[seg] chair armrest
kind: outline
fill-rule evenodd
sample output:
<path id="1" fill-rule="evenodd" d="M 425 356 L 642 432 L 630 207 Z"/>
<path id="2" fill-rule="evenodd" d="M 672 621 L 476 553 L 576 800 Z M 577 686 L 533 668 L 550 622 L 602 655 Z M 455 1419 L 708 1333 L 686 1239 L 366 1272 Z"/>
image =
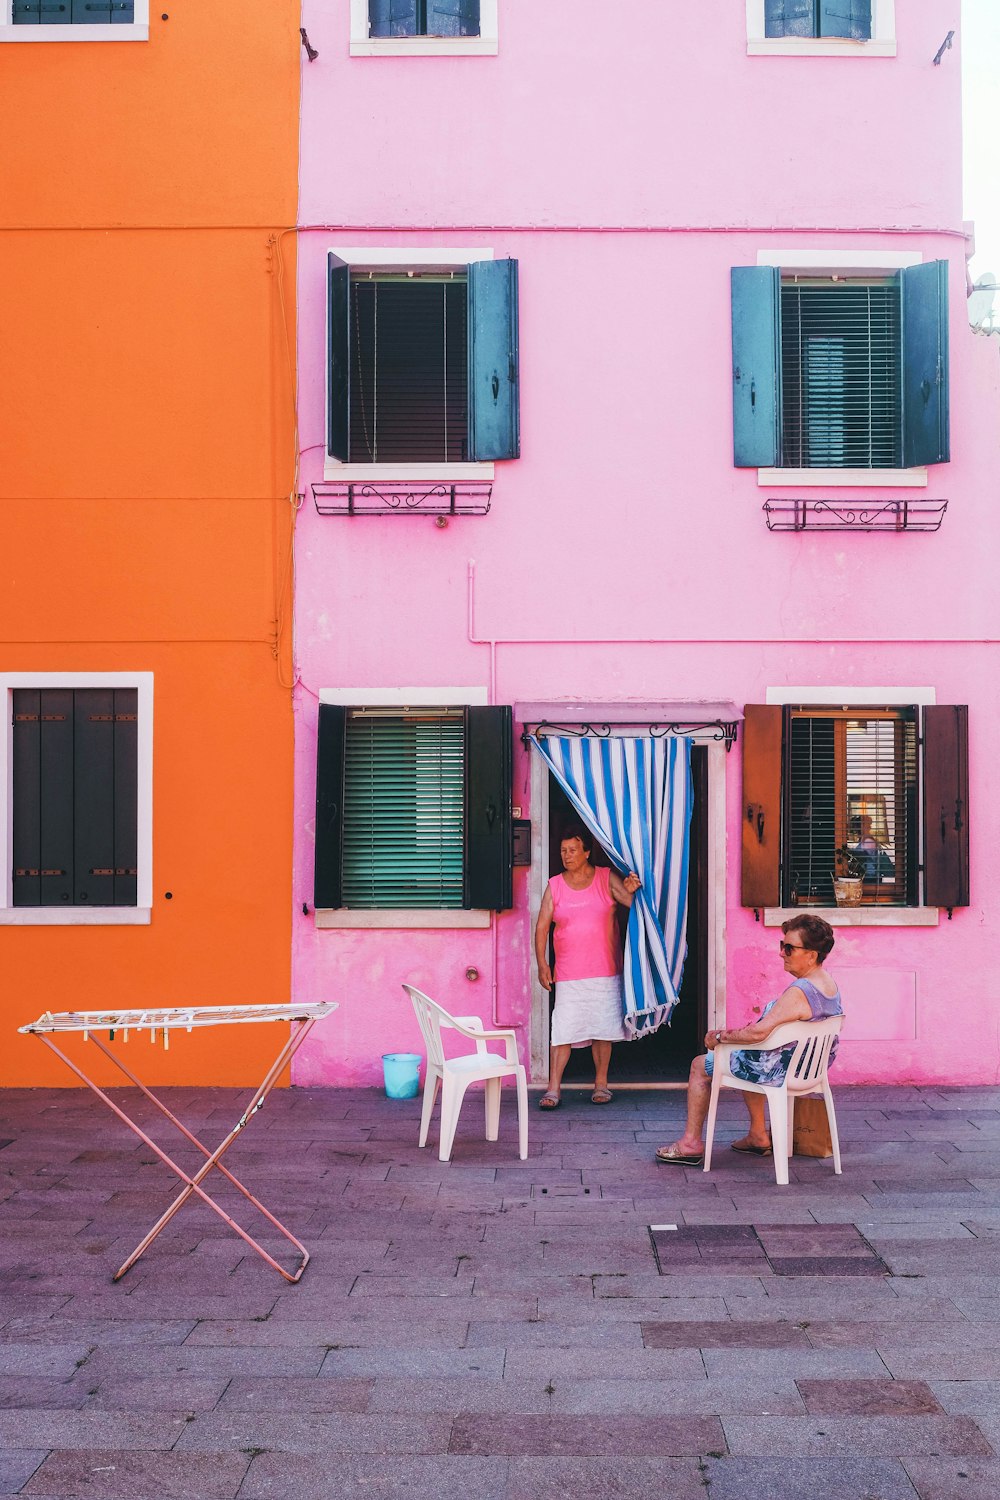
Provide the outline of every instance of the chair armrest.
<path id="1" fill-rule="evenodd" d="M 486 1042 L 492 1040 L 504 1041 L 505 1045 L 507 1060 L 519 1064 L 520 1060 L 517 1052 L 516 1041 L 516 1033 L 514 1029 L 485 1029 L 482 1020 L 477 1016 L 460 1017 L 454 1016 L 449 1023 L 441 1022 L 443 1028 L 446 1024 L 471 1040 L 475 1040 L 477 1053 L 483 1054 L 487 1053 Z"/>

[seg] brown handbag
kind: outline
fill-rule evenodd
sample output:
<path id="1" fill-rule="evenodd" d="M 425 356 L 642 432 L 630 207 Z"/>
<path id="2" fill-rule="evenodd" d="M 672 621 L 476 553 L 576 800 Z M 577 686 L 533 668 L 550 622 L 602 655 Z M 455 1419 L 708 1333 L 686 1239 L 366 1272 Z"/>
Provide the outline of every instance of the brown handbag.
<path id="1" fill-rule="evenodd" d="M 796 1098 L 794 1110 L 793 1143 L 793 1154 L 817 1158 L 826 1158 L 832 1155 L 832 1141 L 825 1101 L 822 1096 L 804 1095 Z"/>

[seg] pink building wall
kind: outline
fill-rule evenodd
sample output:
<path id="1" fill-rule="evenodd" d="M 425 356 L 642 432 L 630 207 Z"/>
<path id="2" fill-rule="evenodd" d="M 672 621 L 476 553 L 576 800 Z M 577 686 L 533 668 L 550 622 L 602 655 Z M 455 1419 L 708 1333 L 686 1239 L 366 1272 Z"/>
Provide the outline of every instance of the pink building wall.
<path id="1" fill-rule="evenodd" d="M 841 1081 L 994 1082 L 1000 1074 L 1000 1016 L 991 979 L 1000 805 L 992 748 L 998 702 L 995 485 L 1000 399 L 997 347 L 967 330 L 958 53 L 930 62 L 947 29 L 959 26 L 959 0 L 898 0 L 896 58 L 749 57 L 739 0 L 701 0 L 697 8 L 644 0 L 597 0 L 501 0 L 499 55 L 479 58 L 350 58 L 348 0 L 305 0 L 303 20 L 320 58 L 303 69 L 299 283 L 300 432 L 306 500 L 299 519 L 296 565 L 297 696 L 293 982 L 296 998 L 337 998 L 338 1018 L 298 1054 L 298 1083 L 378 1083 L 382 1051 L 418 1046 L 401 981 L 413 981 L 454 1009 L 517 1025 L 528 1050 L 532 926 L 527 871 L 515 869 L 515 906 L 487 930 L 317 930 L 311 908 L 317 692 L 342 686 L 477 685 L 497 702 L 727 700 L 748 704 L 785 685 L 930 688 L 939 702 L 970 704 L 971 906 L 932 926 L 838 927 L 834 961 L 851 1017 L 837 1070 Z M 932 467 L 921 495 L 950 501 L 936 535 L 769 534 L 755 470 L 733 468 L 729 268 L 787 248 L 907 252 L 950 261 L 951 463 Z M 520 261 L 521 459 L 496 465 L 491 514 L 436 527 L 428 517 L 334 519 L 317 516 L 307 484 L 323 478 L 326 251 L 333 245 L 486 247 Z M 741 758 L 739 742 L 725 763 L 725 1016 L 734 1025 L 781 987 L 774 929 L 740 906 Z M 528 760 L 517 744 L 514 802 L 532 817 Z M 878 500 L 900 494 L 874 485 L 859 492 Z"/>

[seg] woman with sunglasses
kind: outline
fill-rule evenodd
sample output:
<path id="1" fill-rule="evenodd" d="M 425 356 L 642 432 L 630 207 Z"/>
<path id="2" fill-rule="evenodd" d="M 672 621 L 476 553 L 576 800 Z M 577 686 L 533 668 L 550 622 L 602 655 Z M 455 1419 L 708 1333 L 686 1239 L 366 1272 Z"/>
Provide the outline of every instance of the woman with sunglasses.
<path id="1" fill-rule="evenodd" d="M 689 1075 L 686 1128 L 680 1139 L 655 1151 L 657 1162 L 695 1167 L 702 1164 L 704 1155 L 703 1128 L 710 1099 L 714 1047 L 721 1044 L 760 1049 L 770 1033 L 783 1024 L 799 1021 L 816 1021 L 843 1014 L 838 986 L 822 965 L 834 947 L 833 929 L 823 918 L 805 912 L 782 923 L 783 940 L 778 944 L 785 971 L 792 981 L 781 995 L 766 1005 L 757 1021 L 744 1027 L 712 1031 L 705 1036 L 707 1055 L 696 1056 Z M 730 1069 L 735 1076 L 765 1086 L 779 1086 L 783 1082 L 794 1048 L 736 1050 L 730 1054 Z M 770 1156 L 772 1148 L 765 1115 L 765 1096 L 757 1094 L 742 1094 L 751 1119 L 748 1133 L 731 1145 L 735 1151 L 758 1156 Z M 836 1040 L 830 1054 L 830 1063 L 835 1057 Z"/>

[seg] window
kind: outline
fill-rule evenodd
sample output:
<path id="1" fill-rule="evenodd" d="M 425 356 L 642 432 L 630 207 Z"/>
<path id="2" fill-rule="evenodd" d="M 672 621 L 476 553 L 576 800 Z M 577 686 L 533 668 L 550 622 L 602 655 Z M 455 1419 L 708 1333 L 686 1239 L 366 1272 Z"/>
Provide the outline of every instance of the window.
<path id="1" fill-rule="evenodd" d="M 737 466 L 837 470 L 901 470 L 949 460 L 947 261 L 906 266 L 891 276 L 784 274 L 777 265 L 732 268 L 734 416 L 734 461 Z"/>
<path id="2" fill-rule="evenodd" d="M 438 261 L 396 254 L 402 264 L 372 263 L 373 250 L 366 265 L 332 251 L 328 255 L 327 430 L 327 478 L 344 477 L 341 464 L 425 466 L 424 472 L 446 479 L 450 466 L 519 456 L 517 261 L 484 259 L 449 265 L 440 251 Z"/>
<path id="3" fill-rule="evenodd" d="M 743 905 L 758 907 L 834 907 L 834 876 L 849 875 L 862 879 L 862 903 L 866 908 L 967 905 L 969 901 L 968 714 L 966 707 L 859 704 L 842 706 L 807 704 L 747 705 L 743 733 Z"/>
<path id="4" fill-rule="evenodd" d="M 859 58 L 890 57 L 896 54 L 895 17 L 895 0 L 746 0 L 748 51 L 749 55 L 792 56 L 835 56 Z"/>
<path id="5" fill-rule="evenodd" d="M 351 54 L 355 56 L 385 56 L 496 55 L 498 48 L 498 0 L 351 0 Z"/>
<path id="6" fill-rule="evenodd" d="M 505 909 L 512 904 L 512 834 L 511 797 L 512 711 L 509 707 L 351 707 L 323 702 L 320 706 L 317 763 L 315 905 L 318 909 L 399 912 Z"/>
<path id="7" fill-rule="evenodd" d="M 10 858 L 0 908 L 4 920 L 66 922 L 147 920 L 151 899 L 151 679 L 148 673 L 100 680 L 76 673 L 60 679 L 49 674 L 35 680 L 19 673 L 5 678 L 8 728 L 3 745 L 2 809 Z"/>
<path id="8" fill-rule="evenodd" d="M 83 41 L 104 40 L 123 41 L 148 39 L 148 0 L 0 0 L 0 41 Z"/>

